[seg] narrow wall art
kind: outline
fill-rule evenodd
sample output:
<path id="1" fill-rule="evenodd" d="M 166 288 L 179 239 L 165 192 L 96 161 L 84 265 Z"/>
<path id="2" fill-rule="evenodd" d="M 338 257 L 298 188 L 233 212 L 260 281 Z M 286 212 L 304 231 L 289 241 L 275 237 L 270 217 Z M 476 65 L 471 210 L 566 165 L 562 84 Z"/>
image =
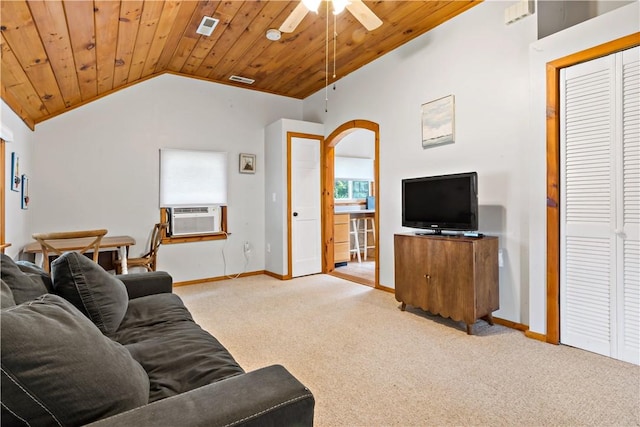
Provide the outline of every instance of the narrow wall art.
<path id="1" fill-rule="evenodd" d="M 11 157 L 11 190 L 18 192 L 20 191 L 20 185 L 21 181 L 19 167 L 19 157 L 16 152 L 12 152 Z"/>
<path id="2" fill-rule="evenodd" d="M 28 176 L 23 174 L 21 177 L 21 208 L 25 210 L 27 210 L 30 202 L 29 191 L 29 178 Z"/>

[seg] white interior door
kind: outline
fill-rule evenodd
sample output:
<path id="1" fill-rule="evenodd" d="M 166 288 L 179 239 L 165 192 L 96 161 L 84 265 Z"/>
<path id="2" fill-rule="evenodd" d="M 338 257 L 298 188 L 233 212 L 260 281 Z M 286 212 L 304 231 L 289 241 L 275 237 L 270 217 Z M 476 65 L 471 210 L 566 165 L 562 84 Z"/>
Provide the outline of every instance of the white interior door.
<path id="1" fill-rule="evenodd" d="M 305 275 L 320 273 L 322 268 L 321 251 L 321 182 L 320 159 L 320 140 L 316 139 L 297 137 L 292 137 L 291 142 L 291 209 L 292 215 L 291 219 L 292 265 L 292 277 L 297 277 Z"/>
<path id="2" fill-rule="evenodd" d="M 619 53 L 564 69 L 561 74 L 561 207 L 561 268 L 560 275 L 561 343 L 639 364 L 640 347 L 638 339 L 640 305 L 638 224 L 640 220 L 640 152 L 639 148 L 640 128 L 639 110 L 638 47 L 626 52 L 626 69 L 623 65 L 623 54 Z"/>

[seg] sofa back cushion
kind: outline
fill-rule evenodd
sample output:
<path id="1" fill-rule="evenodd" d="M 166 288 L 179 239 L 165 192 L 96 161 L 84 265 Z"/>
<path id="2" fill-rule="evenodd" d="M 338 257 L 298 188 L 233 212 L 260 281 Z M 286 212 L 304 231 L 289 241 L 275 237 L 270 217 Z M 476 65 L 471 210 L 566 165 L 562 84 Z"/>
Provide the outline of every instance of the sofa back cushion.
<path id="1" fill-rule="evenodd" d="M 17 260 L 16 264 L 21 271 L 28 275 L 34 280 L 38 280 L 42 282 L 50 294 L 53 291 L 52 282 L 49 274 L 44 269 L 37 265 L 29 261 L 21 260 Z"/>
<path id="2" fill-rule="evenodd" d="M 11 290 L 15 301 L 18 304 L 32 300 L 48 292 L 41 276 L 37 274 L 31 274 L 25 273 L 19 269 L 18 265 L 14 262 L 12 258 L 5 254 L 0 254 L 0 277 L 8 286 Z"/>
<path id="3" fill-rule="evenodd" d="M 16 305 L 13 295 L 11 290 L 4 280 L 0 280 L 0 304 L 2 309 L 14 306 Z"/>
<path id="4" fill-rule="evenodd" d="M 149 383 L 147 374 L 123 346 L 107 338 L 78 310 L 59 296 L 48 294 L 29 302 L 2 310 L 0 314 L 0 343 L 2 350 L 1 387 L 2 415 L 2 425 L 23 420 L 22 425 L 81 425 L 143 405 L 148 402 Z"/>
<path id="5" fill-rule="evenodd" d="M 117 330 L 126 312 L 128 304 L 128 295 L 123 282 L 107 272 L 99 265 L 78 252 L 66 252 L 51 264 L 51 268 L 54 292 L 70 302 L 90 319 L 105 334 L 111 334 Z"/>

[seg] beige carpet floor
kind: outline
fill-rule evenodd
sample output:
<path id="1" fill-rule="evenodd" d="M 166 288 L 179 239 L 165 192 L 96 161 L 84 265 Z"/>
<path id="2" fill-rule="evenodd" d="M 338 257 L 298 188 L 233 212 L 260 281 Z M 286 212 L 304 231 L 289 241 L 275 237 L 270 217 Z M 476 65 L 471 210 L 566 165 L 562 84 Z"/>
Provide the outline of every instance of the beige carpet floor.
<path id="1" fill-rule="evenodd" d="M 264 275 L 175 288 L 200 325 L 219 339 L 247 371 L 273 364 L 282 364 L 312 391 L 316 399 L 315 426 L 523 426 L 640 425 L 640 367 L 566 346 L 555 346 L 526 338 L 521 332 L 497 325 L 492 327 L 480 320 L 474 325 L 475 335 L 467 336 L 463 325 L 409 308 L 403 313 L 392 294 L 325 275 L 314 275 L 283 282 Z"/>

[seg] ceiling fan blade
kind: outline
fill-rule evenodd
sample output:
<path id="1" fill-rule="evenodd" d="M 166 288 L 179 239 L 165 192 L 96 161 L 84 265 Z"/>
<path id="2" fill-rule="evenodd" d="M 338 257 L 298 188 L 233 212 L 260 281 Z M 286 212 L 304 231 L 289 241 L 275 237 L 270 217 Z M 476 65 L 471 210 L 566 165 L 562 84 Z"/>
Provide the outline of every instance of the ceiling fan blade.
<path id="1" fill-rule="evenodd" d="M 304 18 L 309 11 L 301 1 L 286 19 L 280 27 L 279 30 L 284 33 L 292 33 Z"/>
<path id="2" fill-rule="evenodd" d="M 372 31 L 382 25 L 383 21 L 378 18 L 371 10 L 371 9 L 364 4 L 362 0 L 351 0 L 349 4 L 348 3 L 346 7 L 349 11 L 368 31 Z"/>

